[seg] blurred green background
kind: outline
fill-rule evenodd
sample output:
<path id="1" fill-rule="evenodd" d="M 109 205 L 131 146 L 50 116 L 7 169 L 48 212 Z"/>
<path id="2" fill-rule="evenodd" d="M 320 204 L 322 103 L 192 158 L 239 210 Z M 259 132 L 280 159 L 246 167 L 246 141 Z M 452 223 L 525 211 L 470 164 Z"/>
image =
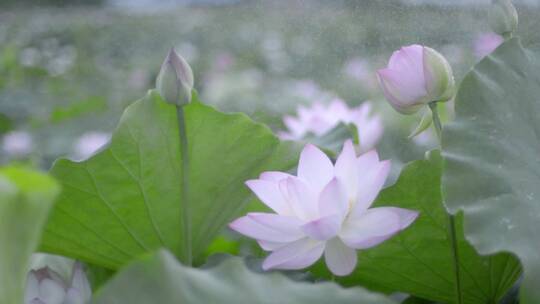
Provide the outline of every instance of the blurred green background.
<path id="1" fill-rule="evenodd" d="M 242 111 L 277 130 L 284 128 L 280 118 L 286 113 L 293 113 L 297 104 L 314 102 L 326 95 L 340 96 L 352 106 L 368 99 L 375 103 L 378 111 L 384 115 L 386 131 L 381 147 L 383 154 L 405 161 L 420 157 L 426 148 L 403 148 L 417 145 L 405 139 L 417 118 L 397 115 L 386 104 L 377 85 L 374 71 L 384 66 L 392 51 L 403 45 L 421 43 L 437 49 L 449 59 L 458 80 L 479 59 L 474 56 L 474 42 L 482 33 L 489 32 L 487 21 L 487 1 L 395 1 L 391 0 L 355 1 L 350 0 L 328 1 L 137 1 L 119 0 L 75 1 L 59 0 L 33 1 L 1 0 L 0 5 L 0 132 L 5 138 L 14 131 L 28 132 L 22 144 L 30 144 L 31 151 L 17 154 L 7 153 L 5 146 L 0 155 L 0 162 L 16 160 L 47 168 L 56 157 L 73 155 L 78 141 L 89 132 L 112 132 L 125 106 L 144 95 L 147 90 L 154 87 L 154 79 L 169 48 L 174 46 L 192 66 L 195 76 L 195 86 L 204 101 L 226 111 Z M 517 2 L 520 19 L 519 34 L 526 46 L 538 48 L 538 1 Z"/>

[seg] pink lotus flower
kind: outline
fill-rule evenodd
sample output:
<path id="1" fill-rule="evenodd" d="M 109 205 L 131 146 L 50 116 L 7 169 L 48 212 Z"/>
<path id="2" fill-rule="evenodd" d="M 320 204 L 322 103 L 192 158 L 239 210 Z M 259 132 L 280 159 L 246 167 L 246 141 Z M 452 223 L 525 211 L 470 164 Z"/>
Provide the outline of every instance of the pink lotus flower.
<path id="1" fill-rule="evenodd" d="M 418 212 L 394 207 L 385 207 L 369 208 L 382 188 L 389 172 L 390 161 L 380 161 L 375 150 L 357 157 L 350 139 L 345 145 L 334 166 L 322 151 L 310 144 L 306 145 L 301 154 L 298 167 L 298 176 L 280 172 L 263 172 L 258 179 L 246 181 L 246 185 L 257 195 L 259 199 L 276 213 L 250 213 L 232 222 L 229 227 L 244 235 L 255 239 L 264 250 L 273 252 L 263 261 L 263 269 L 301 269 L 312 265 L 324 254 L 326 263 L 332 273 L 342 276 L 350 274 L 357 265 L 356 249 L 365 249 L 378 245 L 410 225 L 418 217 Z"/>
<path id="2" fill-rule="evenodd" d="M 504 38 L 496 33 L 491 32 L 489 33 L 485 33 L 481 35 L 475 40 L 473 48 L 474 48 L 474 52 L 476 59 L 480 59 L 492 53 L 496 49 L 504 42 Z"/>
<path id="3" fill-rule="evenodd" d="M 381 87 L 386 98 L 397 111 L 404 114 L 412 114 L 428 103 L 438 101 L 446 101 L 452 98 L 454 93 L 455 85 L 451 67 L 443 56 L 431 48 L 419 45 L 411 45 L 394 52 L 389 61 L 388 67 L 380 70 L 377 73 Z"/>
<path id="4" fill-rule="evenodd" d="M 367 151 L 372 149 L 377 144 L 381 137 L 384 129 L 380 115 L 371 115 L 372 106 L 370 102 L 365 102 L 358 107 L 350 109 L 345 102 L 336 98 L 327 105 L 320 103 L 315 103 L 309 108 L 303 106 L 299 106 L 297 111 L 298 117 L 288 116 L 284 116 L 284 124 L 288 127 L 288 132 L 282 132 L 278 134 L 282 139 L 293 140 L 300 140 L 310 133 L 318 136 L 322 136 L 334 128 L 340 123 L 352 123 L 357 127 L 361 151 Z"/>

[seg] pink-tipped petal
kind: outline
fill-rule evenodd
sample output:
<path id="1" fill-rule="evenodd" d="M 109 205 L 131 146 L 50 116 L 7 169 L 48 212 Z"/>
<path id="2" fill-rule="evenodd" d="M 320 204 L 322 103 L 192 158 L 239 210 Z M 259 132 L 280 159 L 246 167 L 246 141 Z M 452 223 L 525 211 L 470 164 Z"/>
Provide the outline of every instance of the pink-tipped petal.
<path id="1" fill-rule="evenodd" d="M 387 178 L 390 171 L 390 161 L 383 161 L 377 163 L 373 165 L 367 170 L 363 172 L 360 172 L 359 191 L 355 205 L 351 212 L 356 215 L 358 215 L 365 211 L 373 202 L 378 195 L 384 184 Z"/>
<path id="2" fill-rule="evenodd" d="M 357 254 L 355 249 L 347 247 L 338 237 L 336 237 L 327 242 L 324 254 L 326 263 L 331 272 L 335 275 L 340 276 L 345 276 L 350 274 L 355 269 L 357 262 Z"/>
<path id="3" fill-rule="evenodd" d="M 266 180 L 260 179 L 258 180 L 249 180 L 245 183 L 256 195 L 262 202 L 277 213 L 283 215 L 290 215 L 292 212 L 286 200 L 281 193 L 277 182 Z"/>
<path id="4" fill-rule="evenodd" d="M 342 151 L 336 161 L 335 168 L 335 176 L 340 179 L 344 185 L 346 189 L 348 195 L 347 199 L 351 200 L 357 197 L 358 190 L 359 172 L 356 164 L 357 160 L 355 149 L 353 144 L 351 140 L 348 140 L 344 143 Z"/>
<path id="5" fill-rule="evenodd" d="M 257 240 L 257 242 L 262 249 L 266 251 L 273 251 L 282 247 L 290 243 L 271 242 L 263 240 Z"/>
<path id="6" fill-rule="evenodd" d="M 276 269 L 290 269 L 292 270 L 305 268 L 315 263 L 322 255 L 325 247 L 325 243 L 308 238 L 304 238 L 295 242 L 291 243 L 276 250 L 265 259 L 262 266 L 263 270 Z"/>
<path id="7" fill-rule="evenodd" d="M 318 202 L 319 210 L 320 215 L 324 216 L 333 215 L 340 215 L 343 217 L 345 216 L 348 210 L 348 205 L 349 199 L 347 195 L 347 191 L 345 187 L 341 181 L 337 178 L 333 178 L 325 187 L 321 192 Z"/>
<path id="8" fill-rule="evenodd" d="M 360 176 L 363 175 L 370 170 L 376 165 L 380 162 L 378 154 L 376 150 L 372 150 L 360 155 L 357 159 L 357 161 L 356 166 Z"/>
<path id="9" fill-rule="evenodd" d="M 291 176 L 290 174 L 282 172 L 276 171 L 267 171 L 260 174 L 259 179 L 263 180 L 270 181 L 278 182 L 286 178 Z"/>
<path id="10" fill-rule="evenodd" d="M 385 208 L 373 208 L 366 211 L 359 217 L 351 217 L 346 220 L 340 233 L 340 237 L 348 247 L 359 249 L 366 249 L 378 245 L 391 237 L 396 233 L 401 230 L 401 224 L 399 215 L 393 211 Z"/>
<path id="11" fill-rule="evenodd" d="M 308 182 L 308 183 L 315 191 L 319 191 L 332 179 L 334 172 L 334 167 L 327 155 L 315 146 L 310 144 L 307 144 L 301 153 L 298 166 L 298 177 Z"/>
<path id="12" fill-rule="evenodd" d="M 336 214 L 334 215 L 326 216 L 316 220 L 307 223 L 301 226 L 301 230 L 308 236 L 316 240 L 325 241 L 332 238 L 337 235 L 340 229 L 343 218 L 342 214 Z"/>
<path id="13" fill-rule="evenodd" d="M 380 210 L 385 209 L 395 213 L 399 218 L 400 220 L 400 230 L 402 230 L 406 228 L 412 224 L 418 217 L 420 212 L 416 211 L 402 208 L 394 207 L 378 207 L 377 210 Z"/>
<path id="14" fill-rule="evenodd" d="M 299 218 L 303 220 L 310 220 L 318 217 L 318 211 L 317 198 L 314 194 L 312 189 L 302 180 L 292 176 L 278 182 L 280 192 L 286 199 L 294 214 Z"/>
<path id="15" fill-rule="evenodd" d="M 237 232 L 252 238 L 271 242 L 286 243 L 296 241 L 304 236 L 299 227 L 303 223 L 293 217 L 288 217 L 266 213 L 249 213 L 248 215 L 237 219 L 228 225 L 229 227 Z"/>

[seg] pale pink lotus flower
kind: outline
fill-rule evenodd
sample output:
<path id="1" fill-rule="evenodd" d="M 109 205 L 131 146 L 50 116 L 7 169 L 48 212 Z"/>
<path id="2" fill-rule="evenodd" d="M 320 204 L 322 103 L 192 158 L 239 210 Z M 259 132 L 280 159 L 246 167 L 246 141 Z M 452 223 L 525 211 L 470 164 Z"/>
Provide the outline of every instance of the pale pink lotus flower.
<path id="1" fill-rule="evenodd" d="M 485 33 L 478 36 L 474 42 L 473 48 L 474 54 L 477 59 L 480 59 L 490 54 L 504 42 L 504 38 L 496 33 L 491 32 Z"/>
<path id="2" fill-rule="evenodd" d="M 48 267 L 44 267 L 37 270 L 32 270 L 28 273 L 24 299 L 24 304 L 83 304 L 90 303 L 92 293 L 90 285 L 80 263 L 76 262 L 73 267 L 71 278 L 67 280 Z"/>
<path id="3" fill-rule="evenodd" d="M 2 141 L 2 150 L 8 155 L 14 157 L 19 157 L 26 156 L 32 152 L 33 146 L 33 142 L 32 137 L 29 132 L 23 131 L 12 131 L 5 134 Z"/>
<path id="4" fill-rule="evenodd" d="M 263 249 L 272 253 L 263 261 L 263 270 L 276 269 L 302 269 L 314 264 L 323 254 L 327 265 L 332 273 L 341 276 L 350 274 L 356 266 L 357 262 L 356 250 L 371 248 L 385 241 L 410 225 L 418 217 L 418 212 L 395 207 L 382 207 L 370 208 L 383 186 L 390 170 L 390 161 L 380 161 L 377 152 L 374 150 L 357 157 L 352 142 L 348 140 L 334 165 L 328 157 L 314 145 L 307 144 L 301 153 L 296 176 L 281 172 L 263 172 L 258 179 L 246 181 L 246 185 L 257 195 L 259 199 L 276 213 L 250 213 L 230 223 L 230 228 L 244 235 L 255 239 Z"/>
<path id="5" fill-rule="evenodd" d="M 111 135 L 109 133 L 93 131 L 91 132 L 87 132 L 85 133 L 77 139 L 74 145 L 74 158 L 77 160 L 81 160 L 86 159 L 92 155 L 107 143 L 110 139 Z"/>
<path id="6" fill-rule="evenodd" d="M 431 48 L 419 45 L 412 45 L 403 47 L 393 53 L 386 68 L 380 69 L 377 73 L 381 87 L 386 98 L 393 107 L 399 112 L 405 114 L 412 114 L 417 112 L 421 108 L 431 102 L 440 102 L 447 101 L 453 97 L 455 89 L 455 83 L 451 67 L 445 58 L 439 53 Z"/>
<path id="7" fill-rule="evenodd" d="M 382 135 L 384 130 L 382 119 L 379 115 L 371 115 L 373 105 L 369 102 L 365 102 L 355 108 L 349 108 L 343 100 L 335 98 L 327 105 L 317 102 L 313 103 L 311 107 L 299 106 L 297 110 L 297 116 L 285 116 L 283 120 L 289 131 L 277 133 L 282 139 L 291 140 L 300 140 L 310 133 L 316 136 L 322 136 L 330 131 L 340 123 L 350 124 L 351 123 L 355 125 L 358 131 L 360 146 L 360 151 L 368 151 L 375 147 Z"/>

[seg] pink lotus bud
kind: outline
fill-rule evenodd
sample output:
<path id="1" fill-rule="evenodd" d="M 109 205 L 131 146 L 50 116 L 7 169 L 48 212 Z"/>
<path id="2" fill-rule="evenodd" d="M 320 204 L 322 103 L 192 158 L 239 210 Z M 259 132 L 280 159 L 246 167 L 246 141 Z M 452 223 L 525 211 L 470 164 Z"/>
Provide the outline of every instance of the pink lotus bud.
<path id="1" fill-rule="evenodd" d="M 156 87 L 162 98 L 169 103 L 179 105 L 185 105 L 191 101 L 191 93 L 194 83 L 193 73 L 189 65 L 180 55 L 176 53 L 174 49 L 171 49 L 162 65 L 162 66 L 156 81 Z"/>
<path id="2" fill-rule="evenodd" d="M 455 89 L 455 84 L 451 67 L 445 58 L 439 53 L 431 48 L 419 45 L 411 45 L 394 52 L 389 61 L 388 67 L 380 70 L 377 72 L 380 84 L 383 90 L 384 95 L 393 107 L 399 112 L 405 114 L 413 114 L 426 104 L 436 101 L 447 101 L 453 97 Z"/>

